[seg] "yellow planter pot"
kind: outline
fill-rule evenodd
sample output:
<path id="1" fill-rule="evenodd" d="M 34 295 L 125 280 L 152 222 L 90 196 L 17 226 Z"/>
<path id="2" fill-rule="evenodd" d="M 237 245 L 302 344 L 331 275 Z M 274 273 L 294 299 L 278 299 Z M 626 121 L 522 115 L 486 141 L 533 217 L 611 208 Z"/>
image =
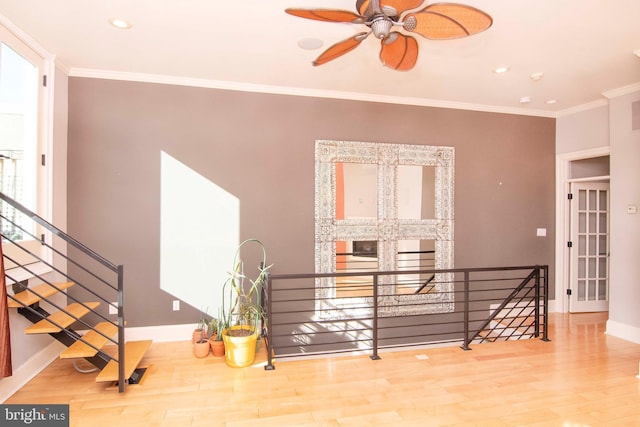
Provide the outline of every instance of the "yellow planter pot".
<path id="1" fill-rule="evenodd" d="M 225 347 L 225 359 L 228 366 L 233 367 L 243 367 L 250 366 L 255 360 L 256 347 L 258 335 L 254 332 L 254 328 L 250 328 L 245 326 L 234 326 L 223 331 L 223 339 Z M 233 331 L 237 331 L 242 330 L 246 331 L 250 335 L 242 336 L 233 336 Z"/>

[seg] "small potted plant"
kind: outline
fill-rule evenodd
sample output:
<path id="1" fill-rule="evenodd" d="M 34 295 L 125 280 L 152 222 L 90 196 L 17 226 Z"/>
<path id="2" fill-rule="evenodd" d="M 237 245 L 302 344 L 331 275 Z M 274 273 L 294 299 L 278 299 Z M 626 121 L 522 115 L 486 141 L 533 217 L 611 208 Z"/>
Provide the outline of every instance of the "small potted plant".
<path id="1" fill-rule="evenodd" d="M 247 239 L 242 242 L 237 249 L 234 258 L 233 269 L 222 288 L 223 294 L 222 298 L 221 319 L 224 324 L 222 335 L 225 347 L 225 359 L 227 364 L 232 367 L 243 367 L 251 365 L 255 359 L 258 335 L 267 320 L 262 305 L 262 296 L 268 273 L 271 265 L 267 265 L 265 245 L 257 239 Z M 240 257 L 240 250 L 251 244 L 258 245 L 263 261 L 259 264 L 257 276 L 253 279 L 245 275 L 243 262 Z"/>
<path id="2" fill-rule="evenodd" d="M 207 324 L 208 322 L 205 315 L 203 313 L 201 318 L 198 321 L 197 325 L 192 334 L 192 344 L 202 340 L 203 338 L 207 338 Z"/>
<path id="3" fill-rule="evenodd" d="M 216 318 L 212 318 L 210 322 L 210 326 L 211 334 L 209 339 L 209 343 L 211 348 L 212 354 L 217 357 L 224 356 L 225 350 L 223 338 L 222 334 L 223 330 L 227 327 L 224 321 Z"/>
<path id="4" fill-rule="evenodd" d="M 199 322 L 197 329 L 194 332 L 193 341 L 193 353 L 196 358 L 203 358 L 208 356 L 210 347 L 208 338 L 207 323 L 208 323 L 207 319 L 203 317 Z"/>

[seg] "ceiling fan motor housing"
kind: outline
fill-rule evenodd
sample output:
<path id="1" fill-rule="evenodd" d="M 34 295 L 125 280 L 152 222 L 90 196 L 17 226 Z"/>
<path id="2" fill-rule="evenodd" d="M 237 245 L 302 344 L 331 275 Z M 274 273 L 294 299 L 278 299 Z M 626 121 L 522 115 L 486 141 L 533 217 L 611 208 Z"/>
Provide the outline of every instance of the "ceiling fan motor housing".
<path id="1" fill-rule="evenodd" d="M 389 18 L 385 16 L 381 15 L 373 18 L 371 22 L 368 25 L 372 30 L 376 38 L 380 39 L 384 39 L 388 36 L 393 25 L 393 21 Z"/>

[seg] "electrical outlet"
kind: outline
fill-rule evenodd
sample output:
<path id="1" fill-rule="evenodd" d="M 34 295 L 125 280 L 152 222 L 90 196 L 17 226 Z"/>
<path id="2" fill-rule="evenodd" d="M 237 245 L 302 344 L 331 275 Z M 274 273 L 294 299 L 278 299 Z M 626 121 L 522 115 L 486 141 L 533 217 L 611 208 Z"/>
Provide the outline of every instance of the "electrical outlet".
<path id="1" fill-rule="evenodd" d="M 180 301 L 178 300 L 173 300 L 173 311 L 179 311 L 180 309 Z"/>
<path id="2" fill-rule="evenodd" d="M 118 302 L 111 302 L 109 305 L 109 314 L 118 314 L 117 303 Z"/>

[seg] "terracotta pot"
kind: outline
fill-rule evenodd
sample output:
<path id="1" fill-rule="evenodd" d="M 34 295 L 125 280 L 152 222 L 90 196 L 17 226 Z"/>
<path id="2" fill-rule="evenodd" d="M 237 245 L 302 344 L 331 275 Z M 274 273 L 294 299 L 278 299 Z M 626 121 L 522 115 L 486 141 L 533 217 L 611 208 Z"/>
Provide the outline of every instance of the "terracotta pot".
<path id="1" fill-rule="evenodd" d="M 194 344 L 202 339 L 207 340 L 207 331 L 201 328 L 200 328 L 193 330 L 192 339 L 192 343 L 194 343 Z"/>
<path id="2" fill-rule="evenodd" d="M 207 341 L 203 341 L 197 342 L 193 344 L 193 348 L 194 356 L 197 358 L 204 358 L 208 356 L 209 354 L 210 346 L 208 340 Z"/>
<path id="3" fill-rule="evenodd" d="M 210 338 L 209 342 L 213 356 L 219 357 L 225 355 L 225 350 L 224 341 L 222 340 L 217 340 L 217 336 L 214 335 L 214 336 Z"/>

